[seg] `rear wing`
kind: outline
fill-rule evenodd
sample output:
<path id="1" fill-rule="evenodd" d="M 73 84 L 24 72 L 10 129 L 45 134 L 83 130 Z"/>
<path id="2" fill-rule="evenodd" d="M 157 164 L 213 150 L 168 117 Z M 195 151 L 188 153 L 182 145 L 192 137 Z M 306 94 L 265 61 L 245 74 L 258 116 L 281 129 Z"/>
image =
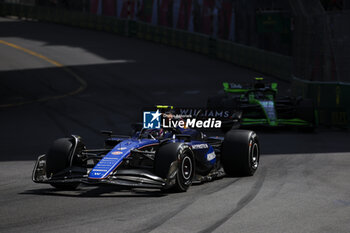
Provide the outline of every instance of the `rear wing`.
<path id="1" fill-rule="evenodd" d="M 243 86 L 239 84 L 233 83 L 224 82 L 223 84 L 224 90 L 225 92 L 236 93 L 242 93 L 246 92 L 250 90 L 248 87 L 243 87 Z"/>
<path id="2" fill-rule="evenodd" d="M 247 92 L 251 90 L 257 90 L 266 89 L 271 89 L 277 93 L 278 85 L 276 82 L 263 82 L 263 79 L 255 79 L 255 82 L 251 84 L 240 84 L 225 82 L 223 82 L 224 91 L 228 93 L 243 93 Z"/>

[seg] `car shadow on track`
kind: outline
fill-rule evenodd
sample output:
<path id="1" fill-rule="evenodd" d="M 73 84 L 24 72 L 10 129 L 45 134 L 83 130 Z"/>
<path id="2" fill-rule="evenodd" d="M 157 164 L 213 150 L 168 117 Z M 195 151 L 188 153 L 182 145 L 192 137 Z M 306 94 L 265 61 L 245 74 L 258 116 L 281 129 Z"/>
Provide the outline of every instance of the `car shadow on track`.
<path id="1" fill-rule="evenodd" d="M 89 198 L 98 198 L 115 197 L 119 197 L 123 198 L 128 197 L 162 197 L 167 195 L 167 194 L 158 190 L 131 189 L 127 189 L 118 187 L 107 186 L 93 187 L 95 188 L 85 186 L 81 186 L 81 187 L 75 190 L 58 190 L 54 188 L 49 188 L 37 189 L 27 190 L 18 194 L 25 195 L 31 195 L 54 196 L 70 197 Z"/>

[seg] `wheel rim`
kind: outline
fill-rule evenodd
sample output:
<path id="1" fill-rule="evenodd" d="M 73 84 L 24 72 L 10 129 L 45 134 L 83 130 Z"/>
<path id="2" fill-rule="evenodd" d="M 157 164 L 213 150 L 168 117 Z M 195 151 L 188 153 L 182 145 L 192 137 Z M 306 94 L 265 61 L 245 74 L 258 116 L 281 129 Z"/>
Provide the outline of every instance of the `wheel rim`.
<path id="1" fill-rule="evenodd" d="M 192 174 L 192 162 L 190 158 L 191 157 L 186 156 L 182 161 L 181 167 L 182 171 L 182 175 L 185 180 L 191 179 L 190 178 Z"/>
<path id="2" fill-rule="evenodd" d="M 254 142 L 251 148 L 251 164 L 252 168 L 256 170 L 258 168 L 259 158 L 259 151 L 258 144 Z"/>

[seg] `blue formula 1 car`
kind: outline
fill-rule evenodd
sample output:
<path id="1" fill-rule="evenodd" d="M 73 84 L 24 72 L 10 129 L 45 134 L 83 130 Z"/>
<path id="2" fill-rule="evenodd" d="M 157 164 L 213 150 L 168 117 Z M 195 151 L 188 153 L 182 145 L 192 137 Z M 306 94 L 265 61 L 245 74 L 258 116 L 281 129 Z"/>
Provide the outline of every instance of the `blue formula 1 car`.
<path id="1" fill-rule="evenodd" d="M 133 188 L 153 188 L 180 192 L 187 190 L 192 183 L 208 181 L 225 175 L 236 176 L 252 176 L 258 168 L 260 151 L 258 137 L 253 131 L 243 130 L 231 130 L 223 137 L 209 137 L 194 129 L 173 128 L 143 129 L 135 133 L 132 137 L 112 135 L 110 131 L 102 132 L 107 135 L 104 148 L 98 149 L 87 149 L 79 136 L 73 136 L 56 140 L 46 154 L 38 157 L 32 176 L 32 180 L 37 183 L 47 183 L 58 189 L 74 189 L 81 183 L 94 185 L 107 184 L 132 187 Z"/>

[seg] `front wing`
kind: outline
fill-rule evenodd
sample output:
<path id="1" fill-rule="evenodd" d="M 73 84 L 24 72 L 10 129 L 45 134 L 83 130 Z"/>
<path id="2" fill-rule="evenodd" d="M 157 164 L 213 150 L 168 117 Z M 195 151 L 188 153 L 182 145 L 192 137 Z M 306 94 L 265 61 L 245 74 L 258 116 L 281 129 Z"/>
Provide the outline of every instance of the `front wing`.
<path id="1" fill-rule="evenodd" d="M 70 167 L 58 173 L 53 176 L 48 178 L 46 172 L 46 155 L 40 155 L 37 160 L 32 174 L 32 178 L 33 182 L 38 183 L 54 184 L 71 183 L 83 183 L 89 185 L 99 185 L 108 184 L 112 185 L 125 186 L 135 188 L 150 188 L 163 189 L 168 187 L 171 183 L 171 178 L 175 177 L 177 169 L 177 163 L 172 164 L 172 168 L 171 170 L 175 172 L 167 180 L 157 176 L 146 170 L 134 169 L 124 169 L 115 171 L 112 175 L 102 179 L 89 179 L 87 169 L 79 167 Z"/>

